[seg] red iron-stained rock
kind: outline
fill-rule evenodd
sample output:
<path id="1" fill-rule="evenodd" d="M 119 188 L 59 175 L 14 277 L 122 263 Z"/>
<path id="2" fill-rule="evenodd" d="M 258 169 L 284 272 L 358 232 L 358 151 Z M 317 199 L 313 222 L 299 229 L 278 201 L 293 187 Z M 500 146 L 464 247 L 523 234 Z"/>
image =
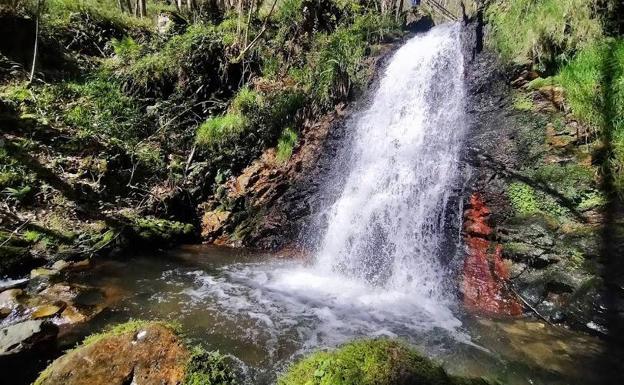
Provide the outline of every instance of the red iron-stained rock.
<path id="1" fill-rule="evenodd" d="M 488 223 L 489 210 L 478 194 L 472 194 L 470 201 L 470 207 L 465 213 L 465 222 L 464 229 L 466 234 L 465 241 L 468 253 L 464 263 L 462 275 L 462 289 L 464 296 L 464 304 L 469 310 L 479 313 L 510 316 L 519 316 L 522 312 L 522 306 L 511 292 L 507 289 L 506 282 L 509 278 L 509 271 L 502 258 L 502 246 L 485 238 L 491 234 L 492 230 Z"/>

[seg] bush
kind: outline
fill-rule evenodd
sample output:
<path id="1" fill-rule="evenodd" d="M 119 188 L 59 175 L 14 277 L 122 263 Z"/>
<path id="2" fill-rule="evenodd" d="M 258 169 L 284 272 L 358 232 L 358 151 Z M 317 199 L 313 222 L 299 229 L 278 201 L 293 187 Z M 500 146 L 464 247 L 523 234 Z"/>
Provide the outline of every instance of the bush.
<path id="1" fill-rule="evenodd" d="M 462 379 L 450 376 L 439 366 L 406 345 L 395 340 L 382 339 L 351 342 L 331 352 L 317 352 L 292 365 L 287 372 L 278 379 L 277 385 L 392 385 L 425 384 L 447 385 L 456 384 L 488 384 L 482 379 Z"/>
<path id="2" fill-rule="evenodd" d="M 517 215 L 521 215 L 522 216 L 535 214 L 539 212 L 540 210 L 537 198 L 532 187 L 523 183 L 515 182 L 509 185 L 507 193 L 508 197 L 513 208 Z"/>
<path id="3" fill-rule="evenodd" d="M 571 56 L 601 34 L 601 23 L 595 14 L 596 0 L 498 0 L 488 7 L 486 16 L 492 28 L 491 41 L 505 61 L 523 63 L 529 61 L 548 65 L 567 57 Z"/>

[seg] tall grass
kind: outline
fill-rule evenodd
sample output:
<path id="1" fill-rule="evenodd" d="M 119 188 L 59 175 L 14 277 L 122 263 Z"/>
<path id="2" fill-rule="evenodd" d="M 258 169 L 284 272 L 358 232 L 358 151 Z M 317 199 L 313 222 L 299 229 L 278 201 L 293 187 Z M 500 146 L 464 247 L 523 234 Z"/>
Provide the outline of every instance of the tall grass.
<path id="1" fill-rule="evenodd" d="M 574 59 L 564 66 L 555 81 L 565 88 L 567 102 L 575 115 L 582 122 L 595 128 L 602 137 L 610 142 L 611 154 L 608 160 L 615 189 L 624 197 L 624 39 L 607 38 L 598 41 L 580 52 Z"/>
<path id="2" fill-rule="evenodd" d="M 297 142 L 298 137 L 296 131 L 289 127 L 284 129 L 278 141 L 276 153 L 276 160 L 280 163 L 284 163 L 288 161 L 292 155 L 293 150 Z"/>
<path id="3" fill-rule="evenodd" d="M 510 62 L 523 63 L 529 61 L 546 65 L 569 58 L 578 50 L 582 48 L 602 34 L 601 22 L 596 15 L 597 0 L 498 0 L 488 7 L 486 14 L 492 28 L 490 43 L 499 51 L 504 60 Z"/>

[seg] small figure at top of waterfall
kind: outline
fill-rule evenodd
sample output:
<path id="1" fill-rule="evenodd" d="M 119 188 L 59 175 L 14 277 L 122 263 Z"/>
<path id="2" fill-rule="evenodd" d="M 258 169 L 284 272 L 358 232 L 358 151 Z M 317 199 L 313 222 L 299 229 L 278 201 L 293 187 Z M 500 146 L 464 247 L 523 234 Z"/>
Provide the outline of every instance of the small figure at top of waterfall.
<path id="1" fill-rule="evenodd" d="M 412 6 L 416 6 L 420 5 L 421 1 L 422 0 L 412 0 Z"/>

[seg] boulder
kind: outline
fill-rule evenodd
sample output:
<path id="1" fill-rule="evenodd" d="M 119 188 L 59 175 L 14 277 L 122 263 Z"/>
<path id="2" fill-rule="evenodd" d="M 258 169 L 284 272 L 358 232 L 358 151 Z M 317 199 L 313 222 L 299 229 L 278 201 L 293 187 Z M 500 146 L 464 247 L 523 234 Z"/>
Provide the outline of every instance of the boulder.
<path id="1" fill-rule="evenodd" d="M 446 373 L 444 369 L 405 344 L 397 340 L 383 339 L 363 340 L 349 343 L 336 350 L 328 352 L 317 352 L 292 365 L 286 373 L 278 379 L 277 385 L 337 384 L 382 385 L 418 384 L 455 385 L 488 385 L 484 379 L 471 379 L 452 376 Z"/>
<path id="2" fill-rule="evenodd" d="M 0 356 L 11 355 L 31 350 L 42 346 L 54 340 L 58 332 L 58 328 L 51 323 L 40 320 L 28 320 L 0 329 Z"/>
<path id="3" fill-rule="evenodd" d="M 83 345 L 58 358 L 41 374 L 34 384 L 41 385 L 55 385 L 59 384 L 70 385 L 84 384 L 95 385 L 123 385 L 128 384 L 145 385 L 149 384 L 174 385 L 182 383 L 185 377 L 186 367 L 190 354 L 172 328 L 160 323 L 131 322 L 122 325 L 102 335 L 97 335 L 87 338 Z"/>

